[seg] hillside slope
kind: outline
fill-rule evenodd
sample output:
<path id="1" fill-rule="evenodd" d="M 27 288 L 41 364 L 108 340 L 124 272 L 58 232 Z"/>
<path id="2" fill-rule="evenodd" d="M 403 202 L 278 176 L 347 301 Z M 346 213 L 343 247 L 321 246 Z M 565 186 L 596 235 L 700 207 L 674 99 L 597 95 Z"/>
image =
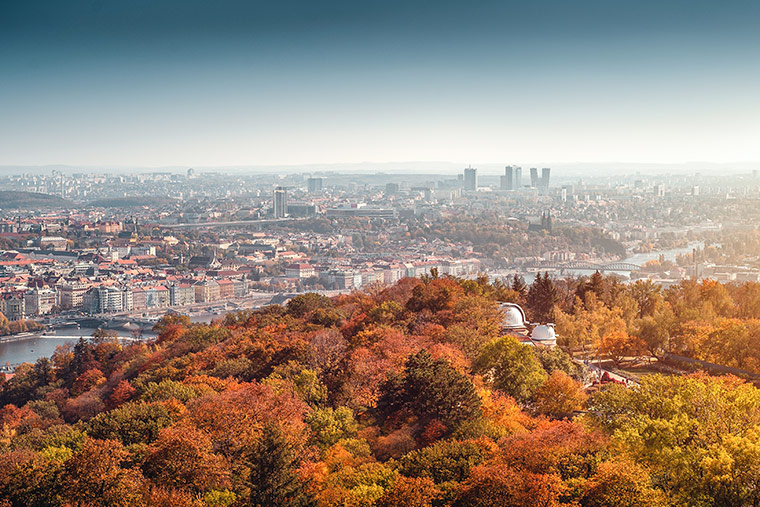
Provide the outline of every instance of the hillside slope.
<path id="1" fill-rule="evenodd" d="M 29 209 L 52 208 L 70 208 L 75 206 L 72 202 L 53 195 L 20 191 L 0 191 L 0 209 Z"/>
<path id="2" fill-rule="evenodd" d="M 573 412 L 586 406 L 587 398 L 576 379 L 585 374 L 564 352 L 523 346 L 513 337 L 500 335 L 498 300 L 520 299 L 520 293 L 484 280 L 404 279 L 394 286 L 330 299 L 314 294 L 299 295 L 286 305 L 232 314 L 211 325 L 193 324 L 185 317 L 170 313 L 157 324 L 158 340 L 124 345 L 110 339 L 81 340 L 75 347 L 59 349 L 52 359 L 21 367 L 0 389 L 0 504 L 6 506 L 38 505 L 283 506 L 598 506 L 753 505 L 758 501 L 754 474 L 760 462 L 754 451 L 760 444 L 760 389 L 732 378 L 650 376 L 635 390 L 616 385 L 593 396 L 591 414 L 571 419 Z"/>

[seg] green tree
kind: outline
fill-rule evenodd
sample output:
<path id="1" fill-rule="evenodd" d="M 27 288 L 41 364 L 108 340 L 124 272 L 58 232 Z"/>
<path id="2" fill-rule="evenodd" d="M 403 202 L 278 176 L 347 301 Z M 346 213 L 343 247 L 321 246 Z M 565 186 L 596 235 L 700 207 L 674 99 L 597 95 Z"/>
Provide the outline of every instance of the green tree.
<path id="1" fill-rule="evenodd" d="M 760 505 L 760 491 L 757 487 L 760 458 L 760 390 L 734 377 L 712 377 L 702 374 L 685 376 L 646 375 L 637 389 L 627 389 L 621 386 L 613 386 L 595 395 L 591 408 L 598 421 L 612 433 L 623 451 L 639 463 L 649 468 L 653 476 L 677 506 Z"/>
<path id="2" fill-rule="evenodd" d="M 13 404 L 17 406 L 23 406 L 26 402 L 39 397 L 44 392 L 46 387 L 54 381 L 55 375 L 51 361 L 47 358 L 39 358 L 34 365 L 26 363 L 16 368 L 14 377 L 4 382 L 0 391 L 0 406 L 8 404 Z"/>
<path id="3" fill-rule="evenodd" d="M 400 473 L 406 476 L 415 477 L 424 477 L 432 479 L 434 483 L 438 484 L 450 482 L 461 482 L 468 477 L 472 468 L 483 463 L 486 459 L 486 455 L 479 445 L 473 442 L 462 442 L 455 440 L 441 440 L 421 449 L 408 453 L 401 458 L 398 463 Z"/>
<path id="4" fill-rule="evenodd" d="M 648 280 L 639 280 L 627 286 L 627 292 L 637 303 L 639 311 L 639 317 L 653 316 L 663 303 L 662 290 L 661 286 L 647 279 Z"/>
<path id="5" fill-rule="evenodd" d="M 381 386 L 381 395 L 377 405 L 380 413 L 387 416 L 398 410 L 404 410 L 425 422 L 436 419 L 444 423 L 451 429 L 458 424 L 480 414 L 480 402 L 471 380 L 465 375 L 457 371 L 444 359 L 433 359 L 427 351 L 422 350 L 408 357 L 403 375 L 392 377 Z"/>
<path id="6" fill-rule="evenodd" d="M 103 412 L 94 417 L 87 423 L 88 433 L 97 438 L 118 440 L 127 445 L 138 443 L 149 443 L 156 439 L 161 429 L 172 424 L 178 416 L 177 412 L 165 403 L 131 402 L 109 412 Z"/>
<path id="7" fill-rule="evenodd" d="M 528 287 L 523 277 L 515 273 L 512 279 L 511 285 L 511 289 L 516 292 L 520 295 L 522 301 L 524 302 L 528 294 Z"/>
<path id="8" fill-rule="evenodd" d="M 327 389 L 320 379 L 317 371 L 305 367 L 296 361 L 291 361 L 277 366 L 269 376 L 263 380 L 263 383 L 273 386 L 276 389 L 286 388 L 291 390 L 307 403 L 314 405 L 321 405 L 327 398 Z"/>
<path id="9" fill-rule="evenodd" d="M 140 398 L 145 401 L 152 402 L 167 401 L 171 399 L 175 399 L 184 403 L 198 396 L 196 392 L 193 388 L 179 382 L 172 380 L 163 380 L 159 383 L 153 382 L 149 382 L 142 392 Z"/>
<path id="10" fill-rule="evenodd" d="M 547 374 L 551 374 L 556 371 L 561 371 L 576 380 L 581 381 L 585 379 L 587 375 L 587 369 L 581 364 L 574 361 L 570 355 L 558 347 L 547 348 L 545 347 L 535 347 L 533 351 L 536 357 Z"/>
<path id="11" fill-rule="evenodd" d="M 554 305 L 558 302 L 559 298 L 557 289 L 547 272 L 542 276 L 538 273 L 527 294 L 526 302 L 531 314 L 533 321 L 546 322 L 551 322 L 554 318 Z"/>
<path id="12" fill-rule="evenodd" d="M 528 346 L 519 343 L 514 336 L 503 336 L 486 345 L 474 364 L 475 371 L 484 375 L 485 379 L 496 388 L 514 398 L 521 403 L 526 403 L 531 400 L 537 389 L 543 384 L 547 377 L 546 373 Z"/>
<path id="13" fill-rule="evenodd" d="M 358 426 L 350 409 L 346 407 L 340 407 L 336 409 L 329 408 L 313 410 L 306 418 L 306 422 L 311 428 L 317 443 L 325 449 L 343 439 L 355 437 L 357 432 Z"/>
<path id="14" fill-rule="evenodd" d="M 333 302 L 327 297 L 313 292 L 299 295 L 292 298 L 287 304 L 287 312 L 291 315 L 297 317 L 302 317 L 318 309 L 333 309 Z"/>
<path id="15" fill-rule="evenodd" d="M 666 348 L 669 340 L 669 333 L 667 327 L 650 315 L 647 315 L 642 318 L 638 319 L 634 322 L 636 336 L 646 344 L 647 349 L 652 356 L 656 357 L 660 357 Z"/>
<path id="16" fill-rule="evenodd" d="M 585 300 L 588 293 L 593 293 L 598 300 L 606 302 L 609 300 L 609 289 L 607 280 L 604 277 L 599 271 L 595 271 L 589 278 L 582 278 L 576 290 L 575 294 L 581 301 Z"/>
<path id="17" fill-rule="evenodd" d="M 299 467 L 298 450 L 294 444 L 288 440 L 279 426 L 274 423 L 268 423 L 264 426 L 261 438 L 246 457 L 246 462 L 249 473 L 246 485 L 249 490 L 248 503 L 251 507 L 266 507 L 276 505 L 286 507 L 300 507 L 316 505 L 314 498 L 308 493 L 304 483 L 298 475 L 297 471 Z"/>

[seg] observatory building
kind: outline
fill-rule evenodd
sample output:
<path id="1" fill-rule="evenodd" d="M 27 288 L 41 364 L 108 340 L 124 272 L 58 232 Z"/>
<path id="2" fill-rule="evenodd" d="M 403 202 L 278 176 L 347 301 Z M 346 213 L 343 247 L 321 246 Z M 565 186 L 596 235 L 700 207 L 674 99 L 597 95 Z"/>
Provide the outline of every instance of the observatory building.
<path id="1" fill-rule="evenodd" d="M 515 336 L 521 343 L 534 346 L 550 348 L 556 346 L 556 333 L 554 329 L 554 324 L 532 324 L 528 322 L 524 311 L 519 305 L 512 303 L 502 303 L 500 306 L 504 316 L 502 322 L 502 333 Z"/>
<path id="2" fill-rule="evenodd" d="M 528 325 L 524 310 L 519 305 L 512 303 L 501 303 L 500 308 L 504 314 L 504 318 L 502 322 L 502 329 L 509 334 L 527 334 L 528 329 L 527 325 Z"/>
<path id="3" fill-rule="evenodd" d="M 530 335 L 530 339 L 533 344 L 537 346 L 552 348 L 552 347 L 556 346 L 556 335 L 553 324 L 542 324 L 534 327 Z"/>

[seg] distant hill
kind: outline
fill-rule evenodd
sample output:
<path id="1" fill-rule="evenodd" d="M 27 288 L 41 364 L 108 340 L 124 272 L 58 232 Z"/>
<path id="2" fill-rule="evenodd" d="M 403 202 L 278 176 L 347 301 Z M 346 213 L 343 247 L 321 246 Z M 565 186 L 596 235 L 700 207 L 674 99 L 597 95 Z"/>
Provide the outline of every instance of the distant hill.
<path id="1" fill-rule="evenodd" d="M 0 191 L 0 209 L 22 209 L 45 208 L 59 208 L 57 207 L 70 208 L 75 206 L 72 202 L 53 195 L 29 192 L 21 191 Z"/>
<path id="2" fill-rule="evenodd" d="M 93 201 L 87 204 L 92 207 L 113 208 L 123 208 L 149 206 L 155 206 L 157 202 L 165 203 L 173 200 L 167 197 L 142 196 L 136 196 L 132 197 L 106 198 Z"/>

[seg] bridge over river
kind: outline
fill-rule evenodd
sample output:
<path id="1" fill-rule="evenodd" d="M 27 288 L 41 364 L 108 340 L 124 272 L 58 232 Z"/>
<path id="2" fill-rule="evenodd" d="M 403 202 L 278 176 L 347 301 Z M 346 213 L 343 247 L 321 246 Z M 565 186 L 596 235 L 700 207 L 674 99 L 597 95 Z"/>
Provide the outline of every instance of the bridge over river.
<path id="1" fill-rule="evenodd" d="M 635 271 L 639 270 L 641 266 L 636 264 L 625 262 L 615 262 L 603 264 L 579 261 L 565 262 L 551 262 L 547 261 L 528 264 L 525 266 L 529 268 L 546 269 L 571 270 L 587 270 L 604 272 L 607 271 Z"/>

